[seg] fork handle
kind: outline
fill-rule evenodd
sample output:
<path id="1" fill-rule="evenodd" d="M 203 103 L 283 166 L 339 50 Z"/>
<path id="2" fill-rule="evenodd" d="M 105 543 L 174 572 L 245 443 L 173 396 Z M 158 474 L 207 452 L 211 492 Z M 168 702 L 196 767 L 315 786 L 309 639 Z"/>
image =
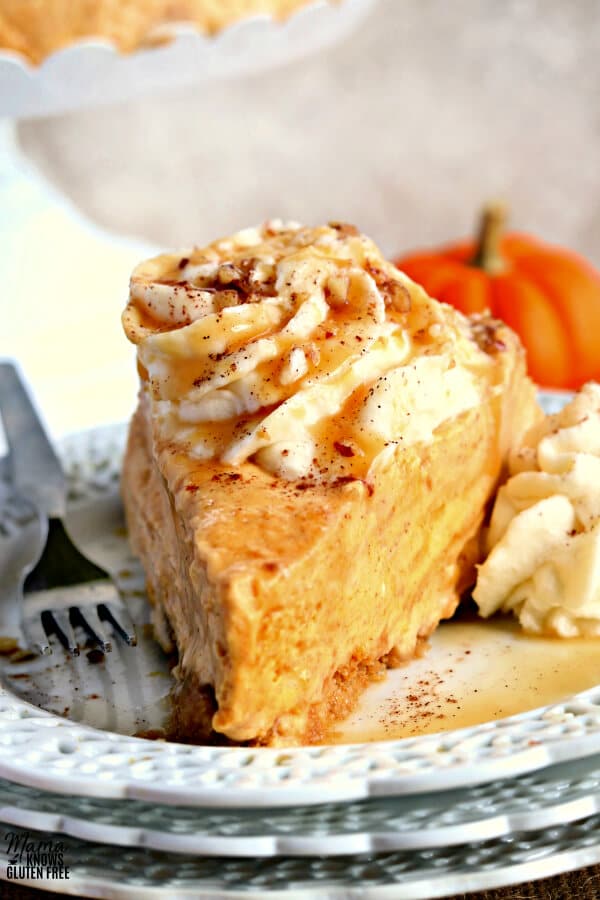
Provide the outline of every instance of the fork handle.
<path id="1" fill-rule="evenodd" d="M 35 503 L 41 512 L 52 518 L 63 518 L 66 511 L 66 483 L 61 464 L 48 438 L 35 409 L 15 366 L 11 363 L 3 362 L 0 366 L 0 412 L 9 448 L 12 479 L 15 486 Z"/>

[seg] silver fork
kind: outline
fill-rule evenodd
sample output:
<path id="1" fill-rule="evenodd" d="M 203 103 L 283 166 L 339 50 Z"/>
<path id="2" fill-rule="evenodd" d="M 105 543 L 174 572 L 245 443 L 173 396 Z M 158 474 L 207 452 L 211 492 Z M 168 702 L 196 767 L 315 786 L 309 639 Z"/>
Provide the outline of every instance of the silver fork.
<path id="1" fill-rule="evenodd" d="M 134 626 L 116 586 L 108 572 L 90 560 L 75 546 L 63 523 L 66 510 L 66 485 L 63 470 L 15 368 L 11 363 L 0 363 L 0 411 L 9 448 L 12 479 L 16 491 L 32 501 L 48 521 L 46 540 L 41 554 L 19 585 L 17 595 L 22 607 L 21 626 L 27 643 L 45 655 L 53 652 L 48 636 L 53 633 L 74 657 L 80 652 L 74 629 L 79 626 L 92 644 L 105 653 L 111 652 L 112 644 L 106 626 L 132 646 L 137 643 Z"/>
<path id="2" fill-rule="evenodd" d="M 20 611 L 15 601 L 25 576 L 40 556 L 46 540 L 48 521 L 37 509 L 35 505 L 12 487 L 11 470 L 11 458 L 6 454 L 0 458 L 0 633 L 5 637 L 17 639 L 23 635 L 20 620 Z"/>

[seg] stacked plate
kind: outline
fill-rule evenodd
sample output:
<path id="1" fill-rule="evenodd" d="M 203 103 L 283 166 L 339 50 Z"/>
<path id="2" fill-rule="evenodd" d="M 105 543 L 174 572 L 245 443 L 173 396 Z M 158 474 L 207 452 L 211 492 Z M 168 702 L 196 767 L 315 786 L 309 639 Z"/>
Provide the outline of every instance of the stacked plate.
<path id="1" fill-rule="evenodd" d="M 600 672 L 593 645 L 525 639 L 503 622 L 481 625 L 467 618 L 440 628 L 427 655 L 368 691 L 362 704 L 330 745 L 283 749 L 179 746 L 160 739 L 170 685 L 168 664 L 148 634 L 142 573 L 128 548 L 117 491 L 125 428 L 117 425 L 64 440 L 61 448 L 70 490 L 69 524 L 88 553 L 115 573 L 139 628 L 139 647 L 118 646 L 104 659 L 92 650 L 71 660 L 57 647 L 51 657 L 30 659 L 14 653 L 3 656 L 0 696 L 0 821 L 6 824 L 0 844 L 0 877 L 85 895 L 132 898 L 270 896 L 301 897 L 432 897 L 529 880 L 600 861 Z M 5 634 L 13 611 L 6 602 L 1 609 L 0 634 Z M 543 399 L 549 408 L 562 400 L 548 395 Z"/>

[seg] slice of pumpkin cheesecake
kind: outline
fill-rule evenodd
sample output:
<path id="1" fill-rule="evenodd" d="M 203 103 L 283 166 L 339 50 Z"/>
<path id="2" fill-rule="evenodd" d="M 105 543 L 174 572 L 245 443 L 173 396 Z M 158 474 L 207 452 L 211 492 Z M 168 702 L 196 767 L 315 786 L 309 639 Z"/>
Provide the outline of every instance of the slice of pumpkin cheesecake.
<path id="1" fill-rule="evenodd" d="M 391 666 L 412 658 L 440 620 L 453 614 L 461 593 L 474 579 L 482 523 L 510 450 L 540 414 L 519 341 L 506 326 L 486 318 L 470 319 L 434 300 L 385 259 L 372 242 L 348 225 L 313 228 L 271 221 L 201 248 L 155 257 L 134 270 L 123 322 L 127 337 L 136 344 L 141 384 L 139 407 L 132 420 L 123 471 L 122 488 L 131 541 L 145 568 L 157 638 L 166 651 L 178 651 L 171 732 L 177 739 L 201 742 L 217 734 L 235 742 L 290 744 L 321 740 L 333 722 L 347 715 L 364 687 Z"/>

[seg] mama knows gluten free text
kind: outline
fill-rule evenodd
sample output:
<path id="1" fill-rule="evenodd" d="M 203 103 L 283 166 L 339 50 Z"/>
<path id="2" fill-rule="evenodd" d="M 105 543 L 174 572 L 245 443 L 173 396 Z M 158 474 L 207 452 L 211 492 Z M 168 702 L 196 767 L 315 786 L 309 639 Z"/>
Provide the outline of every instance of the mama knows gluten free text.
<path id="1" fill-rule="evenodd" d="M 64 862 L 64 845 L 61 841 L 47 840 L 37 840 L 28 832 L 11 831 L 4 834 L 4 841 L 8 861 L 6 876 L 8 880 L 65 880 L 69 878 L 69 869 Z"/>

